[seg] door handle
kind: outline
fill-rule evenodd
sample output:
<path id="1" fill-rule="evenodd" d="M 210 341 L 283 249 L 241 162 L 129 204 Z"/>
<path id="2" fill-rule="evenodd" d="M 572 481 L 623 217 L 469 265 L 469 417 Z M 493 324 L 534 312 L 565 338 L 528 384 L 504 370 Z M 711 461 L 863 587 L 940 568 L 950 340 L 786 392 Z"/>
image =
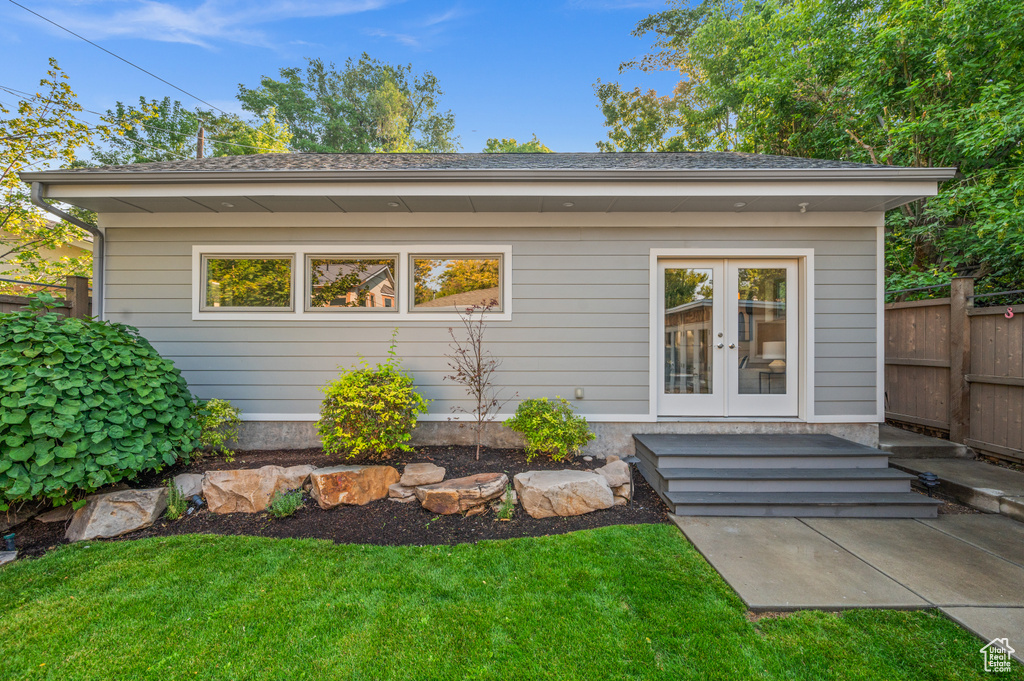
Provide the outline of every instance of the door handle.
<path id="1" fill-rule="evenodd" d="M 728 347 L 731 349 L 735 349 L 736 347 L 735 343 L 730 343 Z"/>

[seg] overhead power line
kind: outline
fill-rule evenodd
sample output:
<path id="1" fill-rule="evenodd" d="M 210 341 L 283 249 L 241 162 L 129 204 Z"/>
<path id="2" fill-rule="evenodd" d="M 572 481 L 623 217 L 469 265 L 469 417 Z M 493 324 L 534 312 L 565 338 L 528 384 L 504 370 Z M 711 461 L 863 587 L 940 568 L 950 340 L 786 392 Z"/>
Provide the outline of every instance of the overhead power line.
<path id="1" fill-rule="evenodd" d="M 5 91 L 15 96 L 27 98 L 46 103 L 53 103 L 53 101 L 30 93 L 6 86 L 0 84 L 0 91 Z M 217 144 L 249 149 L 271 153 L 275 153 L 272 149 L 216 139 L 212 139 L 213 143 Z M 135 120 L 125 119 L 133 124 L 145 128 L 178 135 L 176 131 Z M 211 127 L 202 118 L 197 116 L 215 136 L 225 134 Z M 104 118 L 107 114 L 83 108 L 82 107 L 82 111 Z M 72 116 L 76 120 L 83 123 L 88 123 Z M 152 145 L 146 145 L 155 149 L 159 148 Z M 169 151 L 160 149 L 168 153 L 174 153 Z"/>
<path id="2" fill-rule="evenodd" d="M 163 78 L 105 48 L 98 44 L 48 18 L 21 4 L 13 0 L 8 0 L 13 4 L 58 28 L 76 37 L 140 71 L 154 78 L 192 98 L 218 111 L 227 115 L 227 112 Z"/>

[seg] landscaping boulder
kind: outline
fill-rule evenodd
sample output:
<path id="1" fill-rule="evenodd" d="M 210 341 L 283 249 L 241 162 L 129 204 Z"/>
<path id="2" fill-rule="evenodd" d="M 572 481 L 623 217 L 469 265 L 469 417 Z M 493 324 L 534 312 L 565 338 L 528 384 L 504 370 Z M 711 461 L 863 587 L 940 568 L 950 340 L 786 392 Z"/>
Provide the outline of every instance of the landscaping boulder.
<path id="1" fill-rule="evenodd" d="M 630 479 L 629 466 L 620 460 L 616 460 L 602 467 L 595 470 L 595 472 L 603 476 L 608 483 L 609 487 L 613 488 L 628 484 Z"/>
<path id="2" fill-rule="evenodd" d="M 310 475 L 312 495 L 323 509 L 329 509 L 341 505 L 363 505 L 372 501 L 383 499 L 389 496 L 389 487 L 398 482 L 400 477 L 398 471 L 390 466 L 355 466 L 343 465 L 333 467 L 316 469 Z"/>
<path id="3" fill-rule="evenodd" d="M 446 472 L 445 468 L 437 466 L 431 463 L 412 463 L 406 465 L 403 471 L 400 481 L 401 485 L 408 487 L 415 487 L 423 485 L 434 484 L 443 481 Z"/>
<path id="4" fill-rule="evenodd" d="M 502 473 L 485 473 L 453 479 L 434 484 L 417 487 L 415 493 L 424 508 L 435 513 L 444 514 L 452 514 L 468 511 L 502 495 L 508 482 L 507 476 Z"/>
<path id="5" fill-rule="evenodd" d="M 559 471 L 531 471 L 514 476 L 514 485 L 524 509 L 534 518 L 579 515 L 613 506 L 614 496 L 604 476 L 592 472 L 568 470 Z"/>
<path id="6" fill-rule="evenodd" d="M 409 487 L 403 486 L 400 482 L 389 485 L 388 494 L 390 500 L 405 503 L 411 503 L 416 501 L 415 491 L 415 487 Z"/>
<path id="7" fill-rule="evenodd" d="M 202 494 L 202 489 L 203 475 L 196 473 L 187 473 L 178 475 L 173 478 L 173 483 L 177 488 L 182 496 L 186 499 Z"/>
<path id="8" fill-rule="evenodd" d="M 167 489 L 162 487 L 153 489 L 139 490 L 126 490 L 91 496 L 85 506 L 75 512 L 65 535 L 70 542 L 114 537 L 152 525 L 167 507 Z"/>
<path id="9" fill-rule="evenodd" d="M 203 478 L 202 491 L 211 512 L 222 514 L 239 512 L 254 513 L 265 510 L 276 492 L 288 492 L 302 487 L 315 467 L 307 465 L 289 467 L 265 466 L 258 469 L 245 469 L 221 471 L 208 471 Z"/>

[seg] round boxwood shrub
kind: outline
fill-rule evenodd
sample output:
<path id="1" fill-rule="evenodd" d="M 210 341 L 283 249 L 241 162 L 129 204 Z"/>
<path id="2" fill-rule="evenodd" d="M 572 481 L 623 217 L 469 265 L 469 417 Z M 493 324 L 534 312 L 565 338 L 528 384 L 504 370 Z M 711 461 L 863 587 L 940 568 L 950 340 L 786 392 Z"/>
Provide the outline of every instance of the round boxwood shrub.
<path id="1" fill-rule="evenodd" d="M 364 360 L 356 367 L 343 371 L 338 379 L 321 389 L 326 394 L 321 406 L 318 430 L 326 454 L 344 454 L 349 458 L 361 455 L 372 457 L 385 457 L 396 451 L 410 451 L 409 441 L 419 413 L 426 413 L 428 401 L 415 391 L 412 377 L 400 369 L 393 337 L 387 361 L 372 367 Z"/>
<path id="2" fill-rule="evenodd" d="M 583 446 L 595 438 L 585 418 L 576 414 L 568 401 L 557 396 L 553 402 L 545 398 L 526 399 L 520 403 L 513 417 L 504 421 L 503 425 L 523 435 L 526 442 L 525 451 L 528 463 L 539 454 L 546 454 L 554 461 L 558 462 L 575 456 Z"/>
<path id="3" fill-rule="evenodd" d="M 193 451 L 200 428 L 190 412 L 191 397 L 186 382 L 171 362 L 162 358 L 135 328 L 120 324 L 62 317 L 45 309 L 54 299 L 47 294 L 38 294 L 28 309 L 0 315 L 0 510 L 11 503 L 48 497 L 58 505 L 147 470 L 158 470 Z"/>

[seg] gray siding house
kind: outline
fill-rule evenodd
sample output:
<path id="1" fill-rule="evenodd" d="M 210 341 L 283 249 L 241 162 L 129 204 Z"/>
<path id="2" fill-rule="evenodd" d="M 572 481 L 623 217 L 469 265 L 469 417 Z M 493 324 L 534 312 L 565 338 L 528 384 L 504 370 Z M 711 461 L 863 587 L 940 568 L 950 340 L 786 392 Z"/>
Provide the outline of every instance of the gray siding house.
<path id="1" fill-rule="evenodd" d="M 228 398 L 245 411 L 244 448 L 313 447 L 321 386 L 360 357 L 383 358 L 393 330 L 398 329 L 398 353 L 432 407 L 415 434 L 419 442 L 448 442 L 469 436 L 455 426 L 451 407 L 466 398 L 460 388 L 444 380 L 450 327 L 458 324 L 457 305 L 495 303 L 487 315 L 489 349 L 503 360 L 499 378 L 506 395 L 565 397 L 591 422 L 599 438 L 589 448 L 595 455 L 632 453 L 634 434 L 829 434 L 873 446 L 883 414 L 882 304 L 884 211 L 936 192 L 938 182 L 952 176 L 952 169 L 908 168 L 734 153 L 582 154 L 274 154 L 26 173 L 39 196 L 94 210 L 98 215 L 96 288 L 105 319 L 132 324 L 180 368 L 197 396 Z M 504 443 L 510 435 L 494 424 L 493 442 Z"/>

